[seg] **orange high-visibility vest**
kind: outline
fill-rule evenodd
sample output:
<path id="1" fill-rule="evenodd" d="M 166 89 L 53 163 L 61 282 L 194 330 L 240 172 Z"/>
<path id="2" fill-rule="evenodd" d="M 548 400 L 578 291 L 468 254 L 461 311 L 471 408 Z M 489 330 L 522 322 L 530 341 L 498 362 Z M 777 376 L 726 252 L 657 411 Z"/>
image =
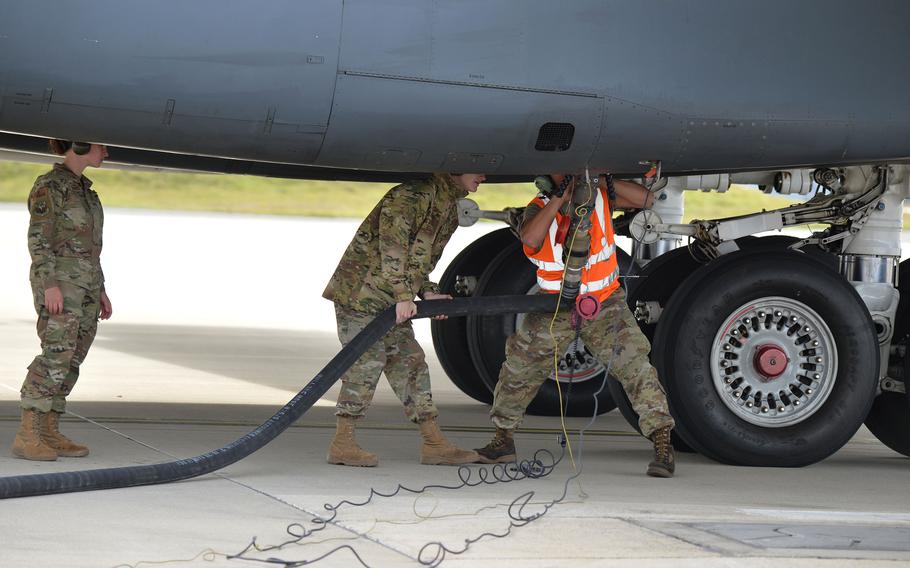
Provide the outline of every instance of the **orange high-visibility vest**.
<path id="1" fill-rule="evenodd" d="M 592 294 L 602 302 L 619 286 L 619 269 L 615 249 L 614 231 L 612 225 L 606 190 L 599 188 L 595 202 L 594 214 L 591 218 L 589 257 L 585 266 L 582 270 L 580 294 Z M 549 236 L 544 241 L 539 251 L 534 251 L 525 244 L 524 249 L 525 254 L 537 267 L 537 281 L 541 290 L 550 293 L 559 293 L 565 266 L 563 260 L 563 244 L 556 244 L 556 235 L 560 221 L 564 216 L 558 211 L 549 229 Z M 545 197 L 539 196 L 530 203 L 543 208 L 550 200 Z M 570 231 L 566 238 L 566 246 L 570 244 L 572 236 Z"/>

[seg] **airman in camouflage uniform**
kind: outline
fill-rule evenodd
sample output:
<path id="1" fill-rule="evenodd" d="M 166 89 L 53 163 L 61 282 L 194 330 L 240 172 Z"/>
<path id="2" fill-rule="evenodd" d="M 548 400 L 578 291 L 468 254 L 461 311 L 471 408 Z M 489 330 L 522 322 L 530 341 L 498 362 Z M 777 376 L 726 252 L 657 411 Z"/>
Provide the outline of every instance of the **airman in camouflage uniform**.
<path id="1" fill-rule="evenodd" d="M 32 260 L 30 275 L 34 304 L 38 317 L 37 329 L 42 350 L 29 366 L 21 391 L 22 424 L 12 448 L 14 455 L 28 459 L 52 460 L 59 456 L 80 457 L 88 454 L 88 448 L 73 442 L 58 432 L 59 416 L 66 410 L 66 399 L 78 379 L 80 367 L 95 337 L 99 315 L 106 319 L 112 310 L 104 288 L 104 278 L 100 263 L 103 225 L 103 211 L 98 195 L 91 188 L 92 182 L 80 173 L 88 166 L 99 166 L 107 154 L 104 146 L 92 145 L 88 151 L 78 155 L 73 152 L 71 143 L 58 142 L 65 150 L 65 161 L 37 179 L 28 198 L 30 218 L 28 245 Z"/>
<path id="2" fill-rule="evenodd" d="M 476 461 L 475 452 L 458 449 L 443 437 L 436 424 L 438 411 L 432 399 L 429 374 L 423 351 L 416 340 L 409 320 L 416 312 L 414 298 L 433 299 L 450 298 L 439 293 L 438 285 L 428 280 L 457 224 L 457 200 L 475 190 L 485 177 L 479 174 L 438 174 L 429 179 L 401 184 L 391 189 L 361 224 L 322 295 L 335 303 L 339 339 L 346 346 L 379 312 L 396 305 L 397 325 L 371 347 L 344 375 L 337 405 L 337 431 L 328 453 L 327 462 L 342 465 L 376 466 L 379 458 L 359 448 L 354 439 L 355 420 L 364 416 L 373 397 L 380 374 L 384 372 L 394 391 L 404 405 L 406 417 L 419 425 L 423 439 L 420 463 L 454 465 Z"/>
<path id="3" fill-rule="evenodd" d="M 671 477 L 676 466 L 669 437 L 675 422 L 669 412 L 667 399 L 655 370 L 649 363 L 650 344 L 638 326 L 626 303 L 625 293 L 620 286 L 601 302 L 600 312 L 591 320 L 582 322 L 578 332 L 586 347 L 603 363 L 611 362 L 610 372 L 622 385 L 640 419 L 639 425 L 643 434 L 655 443 L 655 460 L 649 465 L 648 476 Z M 498 430 L 490 444 L 477 450 L 481 463 L 504 463 L 516 460 L 513 432 L 521 423 L 525 411 L 554 366 L 554 342 L 563 347 L 574 340 L 576 333 L 570 309 L 560 310 L 554 321 L 553 314 L 531 313 L 527 315 L 522 326 L 506 342 L 506 359 L 501 368 L 491 411 L 491 420 Z M 630 194 L 640 186 L 626 182 L 617 182 L 617 200 L 620 206 L 636 202 Z M 533 247 L 525 238 L 529 222 L 542 213 L 542 209 L 532 202 L 525 210 L 521 231 L 524 243 Z M 561 207 L 563 214 L 567 214 L 570 203 L 568 192 Z M 554 222 L 555 208 L 549 217 Z"/>

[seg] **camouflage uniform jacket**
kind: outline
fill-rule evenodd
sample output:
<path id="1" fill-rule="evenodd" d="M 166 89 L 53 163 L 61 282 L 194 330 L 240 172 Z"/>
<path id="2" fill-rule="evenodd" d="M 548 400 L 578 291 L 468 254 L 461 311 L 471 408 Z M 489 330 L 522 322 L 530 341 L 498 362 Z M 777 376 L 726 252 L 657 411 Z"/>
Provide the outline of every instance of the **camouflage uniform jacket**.
<path id="1" fill-rule="evenodd" d="M 78 176 L 61 164 L 56 164 L 50 172 L 37 178 L 28 198 L 30 221 L 28 232 L 28 246 L 32 261 L 30 275 L 32 286 L 40 291 L 57 286 L 61 282 L 67 282 L 88 290 L 103 289 L 104 278 L 100 263 L 100 255 L 102 247 L 103 210 L 97 193 L 90 189 L 92 182 L 84 176 Z"/>
<path id="2" fill-rule="evenodd" d="M 390 189 L 360 226 L 338 265 L 323 294 L 328 299 L 343 307 L 365 313 L 377 313 L 400 301 L 408 301 L 427 292 L 439 292 L 438 285 L 428 280 L 428 276 L 438 261 L 444 248 L 457 226 L 457 201 L 468 193 L 445 173 L 426 180 L 405 183 Z"/>

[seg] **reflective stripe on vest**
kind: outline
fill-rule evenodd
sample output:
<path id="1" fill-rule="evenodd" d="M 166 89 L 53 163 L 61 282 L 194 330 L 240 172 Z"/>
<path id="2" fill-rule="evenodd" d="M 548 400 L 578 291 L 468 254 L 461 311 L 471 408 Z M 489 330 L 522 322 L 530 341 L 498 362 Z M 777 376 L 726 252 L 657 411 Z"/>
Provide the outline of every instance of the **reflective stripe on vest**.
<path id="1" fill-rule="evenodd" d="M 581 294 L 597 291 L 606 288 L 615 282 L 619 275 L 618 266 L 612 273 L 605 278 L 592 282 L 582 283 L 580 290 Z M 538 278 L 538 285 L 540 289 L 552 292 L 558 292 L 561 287 L 562 279 L 554 280 L 550 280 Z"/>
<path id="2" fill-rule="evenodd" d="M 529 256 L 529 260 L 537 266 L 539 270 L 550 271 L 557 271 L 561 272 L 565 269 L 562 261 L 563 251 L 563 245 L 555 243 L 556 235 L 558 228 L 558 223 L 555 222 L 550 224 L 549 233 L 549 241 L 553 250 L 553 258 L 558 260 L 550 261 L 545 261 Z M 547 197 L 542 199 L 544 206 L 549 200 Z"/>

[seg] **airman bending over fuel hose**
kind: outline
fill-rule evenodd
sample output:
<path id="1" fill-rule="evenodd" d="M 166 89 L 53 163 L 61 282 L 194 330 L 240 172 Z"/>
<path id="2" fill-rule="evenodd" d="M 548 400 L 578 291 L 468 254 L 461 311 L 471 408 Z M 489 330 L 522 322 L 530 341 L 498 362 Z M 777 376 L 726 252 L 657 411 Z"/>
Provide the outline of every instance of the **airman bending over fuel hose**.
<path id="1" fill-rule="evenodd" d="M 346 345 L 380 312 L 392 305 L 396 307 L 397 325 L 367 351 L 345 374 L 336 408 L 337 428 L 327 456 L 328 463 L 353 466 L 377 466 L 379 457 L 360 448 L 354 438 L 355 422 L 364 416 L 373 397 L 380 374 L 384 372 L 391 386 L 404 405 L 406 417 L 418 424 L 423 440 L 420 462 L 425 464 L 454 465 L 474 462 L 479 458 L 474 451 L 459 449 L 444 437 L 436 423 L 438 412 L 432 399 L 429 374 L 423 351 L 415 339 L 410 320 L 416 313 L 415 295 L 426 300 L 452 298 L 439 292 L 438 285 L 427 280 L 457 225 L 457 200 L 476 190 L 485 177 L 481 174 L 438 174 L 429 179 L 405 183 L 392 188 L 381 200 L 361 225 L 342 258 L 322 296 L 334 301 L 339 339 Z"/>
<path id="2" fill-rule="evenodd" d="M 489 445 L 477 450 L 481 463 L 502 463 L 516 461 L 513 433 L 520 424 L 526 409 L 553 367 L 555 340 L 561 348 L 573 340 L 577 333 L 594 355 L 606 364 L 611 361 L 610 372 L 622 385 L 640 419 L 641 432 L 654 444 L 654 457 L 647 469 L 647 474 L 656 477 L 673 477 L 676 460 L 669 437 L 675 422 L 669 412 L 667 400 L 655 370 L 649 363 L 650 346 L 626 304 L 625 294 L 621 286 L 611 218 L 610 197 L 604 176 L 600 176 L 599 186 L 581 204 L 573 202 L 573 194 L 588 188 L 575 188 L 583 182 L 576 176 L 555 174 L 541 180 L 548 189 L 556 189 L 549 196 L 541 193 L 526 207 L 520 232 L 525 254 L 537 267 L 537 281 L 542 293 L 561 293 L 566 265 L 564 250 L 570 255 L 574 230 L 570 225 L 574 211 L 584 211 L 583 217 L 576 220 L 590 225 L 578 264 L 580 268 L 579 297 L 556 314 L 529 313 L 522 326 L 506 343 L 506 355 L 495 390 L 491 418 L 497 431 Z M 644 187 L 630 182 L 615 181 L 616 205 L 620 207 L 648 207 L 650 195 Z"/>

